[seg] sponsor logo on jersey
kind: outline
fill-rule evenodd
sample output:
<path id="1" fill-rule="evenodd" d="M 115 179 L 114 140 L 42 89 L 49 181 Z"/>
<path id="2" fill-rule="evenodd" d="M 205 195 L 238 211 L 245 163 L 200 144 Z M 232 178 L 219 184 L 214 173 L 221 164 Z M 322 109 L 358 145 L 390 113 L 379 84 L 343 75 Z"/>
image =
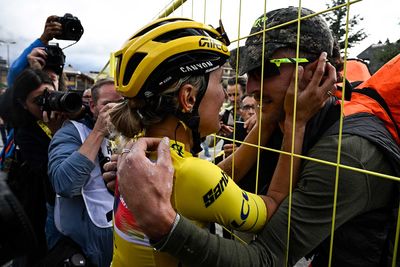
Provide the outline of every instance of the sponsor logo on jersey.
<path id="1" fill-rule="evenodd" d="M 248 204 L 249 198 L 246 192 L 242 191 L 242 196 L 243 196 L 241 209 L 240 214 L 240 218 L 242 221 L 241 223 L 237 223 L 234 219 L 231 223 L 231 224 L 234 228 L 239 229 L 246 221 L 250 213 L 250 205 Z"/>
<path id="2" fill-rule="evenodd" d="M 243 191 L 242 194 L 243 195 L 241 211 L 241 218 L 242 220 L 246 220 L 248 218 L 250 210 L 250 207 L 248 203 L 249 199 L 249 198 L 246 192 Z M 247 210 L 247 212 L 244 211 Z M 247 208 L 244 207 L 246 206 Z"/>
<path id="3" fill-rule="evenodd" d="M 227 185 L 229 181 L 229 178 L 227 174 L 223 172 L 221 172 L 222 176 L 218 183 L 215 187 L 210 189 L 203 197 L 203 200 L 206 208 L 210 206 L 212 204 L 220 197 Z"/>
<path id="4" fill-rule="evenodd" d="M 183 147 L 176 143 L 175 143 L 171 145 L 171 147 L 179 156 L 183 158 L 184 154 Z"/>

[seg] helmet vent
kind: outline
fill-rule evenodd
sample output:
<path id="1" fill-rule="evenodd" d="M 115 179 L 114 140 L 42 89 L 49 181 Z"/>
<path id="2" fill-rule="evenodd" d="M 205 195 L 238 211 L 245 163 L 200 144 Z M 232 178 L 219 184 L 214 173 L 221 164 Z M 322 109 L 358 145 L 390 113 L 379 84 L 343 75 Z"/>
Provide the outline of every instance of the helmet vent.
<path id="1" fill-rule="evenodd" d="M 123 79 L 123 85 L 126 86 L 129 82 L 131 78 L 132 74 L 133 74 L 137 67 L 143 59 L 144 58 L 146 57 L 147 53 L 135 53 L 129 60 L 126 66 Z"/>
<path id="2" fill-rule="evenodd" d="M 205 31 L 198 29 L 192 28 L 188 28 L 186 29 L 180 29 L 171 31 L 163 34 L 155 38 L 153 41 L 157 42 L 166 43 L 173 40 L 185 37 L 192 36 L 210 36 Z"/>
<path id="3" fill-rule="evenodd" d="M 144 29 L 130 38 L 130 40 L 131 40 L 137 37 L 144 35 L 150 31 L 161 26 L 162 25 L 177 21 L 184 20 L 182 21 L 187 21 L 190 19 L 180 18 L 169 18 L 168 20 L 162 21 L 161 21 L 150 26 Z"/>
<path id="4" fill-rule="evenodd" d="M 130 40 L 131 40 L 138 37 L 143 35 L 152 30 L 158 27 L 163 24 L 166 24 L 162 22 L 160 23 L 158 23 L 153 25 L 149 27 L 144 29 L 130 38 Z"/>

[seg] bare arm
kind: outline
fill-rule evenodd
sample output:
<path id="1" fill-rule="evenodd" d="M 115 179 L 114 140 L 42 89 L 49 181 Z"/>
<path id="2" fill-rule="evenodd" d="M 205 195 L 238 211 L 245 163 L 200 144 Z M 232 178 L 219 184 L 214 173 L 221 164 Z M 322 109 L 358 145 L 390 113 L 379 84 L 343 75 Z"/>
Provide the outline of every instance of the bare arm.
<path id="1" fill-rule="evenodd" d="M 244 144 L 235 149 L 234 155 L 232 154 L 217 165 L 222 169 L 237 182 L 241 180 L 244 176 L 251 168 L 257 160 L 257 147 L 252 146 Z M 274 110 L 268 107 L 268 111 L 263 106 L 263 113 L 261 125 L 257 123 L 252 129 L 249 133 L 244 140 L 245 143 L 258 144 L 259 129 L 261 126 L 261 134 L 260 145 L 265 145 L 268 141 L 275 129 L 277 125 L 277 116 L 272 115 L 270 114 L 274 114 Z"/>

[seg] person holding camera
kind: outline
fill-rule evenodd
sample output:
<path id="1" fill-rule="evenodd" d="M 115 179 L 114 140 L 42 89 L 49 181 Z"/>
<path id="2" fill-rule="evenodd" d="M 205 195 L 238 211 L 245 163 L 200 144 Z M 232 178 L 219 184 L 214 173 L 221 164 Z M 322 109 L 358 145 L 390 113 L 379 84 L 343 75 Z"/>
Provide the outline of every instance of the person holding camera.
<path id="1" fill-rule="evenodd" d="M 64 81 L 60 77 L 63 69 L 65 58 L 61 48 L 58 47 L 58 44 L 54 45 L 49 45 L 49 42 L 54 38 L 61 40 L 72 40 L 78 42 L 83 34 L 84 30 L 78 18 L 68 13 L 67 13 L 62 17 L 52 15 L 47 18 L 45 23 L 45 27 L 42 35 L 23 51 L 19 57 L 14 61 L 9 70 L 7 81 L 9 87 L 11 87 L 15 79 L 23 70 L 29 66 L 32 68 L 44 69 L 45 71 L 50 70 L 49 74 L 58 90 L 59 82 L 61 90 L 65 89 Z"/>
<path id="2" fill-rule="evenodd" d="M 33 69 L 40 69 L 45 71 L 50 77 L 54 86 L 55 90 L 64 89 L 65 85 L 64 80 L 60 78 L 64 66 L 65 56 L 61 49 L 56 45 L 48 46 L 49 41 L 53 39 L 56 36 L 60 35 L 62 31 L 62 26 L 58 21 L 58 16 L 49 16 L 46 21 L 45 27 L 41 37 L 37 39 L 23 51 L 19 57 L 13 62 L 9 69 L 7 76 L 7 80 L 8 88 L 12 88 L 15 78 L 25 69 L 29 67 Z M 7 123 L 9 115 L 9 112 L 12 108 L 12 103 L 10 90 L 6 90 L 4 94 L 0 96 L 0 115 Z M 51 50 L 49 54 L 47 52 Z"/>
<path id="3" fill-rule="evenodd" d="M 92 98 L 89 105 L 93 116 L 87 115 L 80 121 L 69 121 L 56 133 L 49 146 L 49 177 L 57 195 L 55 209 L 55 222 L 57 227 L 64 235 L 69 237 L 79 245 L 91 263 L 99 267 L 109 266 L 112 258 L 113 244 L 112 219 L 112 213 L 114 197 L 108 191 L 103 181 L 102 172 L 102 165 L 108 161 L 110 155 L 107 137 L 109 133 L 109 111 L 116 104 L 124 99 L 115 90 L 114 81 L 110 79 L 103 79 L 96 82 L 91 89 Z"/>
<path id="4" fill-rule="evenodd" d="M 32 61 L 33 58 L 38 58 L 39 54 L 36 52 L 32 55 L 32 59 L 30 60 L 28 56 L 32 53 L 35 48 L 40 47 L 46 47 L 52 39 L 58 36 L 62 33 L 62 25 L 58 21 L 59 16 L 52 15 L 47 18 L 45 24 L 44 30 L 41 36 L 37 39 L 24 50 L 18 58 L 14 61 L 10 67 L 9 72 L 7 78 L 7 82 L 10 88 L 11 87 L 15 79 L 23 70 L 29 66 L 38 68 L 40 65 L 42 70 L 44 64 L 36 64 L 39 63 L 44 63 L 46 56 L 42 51 L 43 57 L 40 57 L 39 62 Z"/>
<path id="5" fill-rule="evenodd" d="M 53 82 L 57 91 L 66 91 L 66 77 L 63 76 L 63 70 L 65 62 L 65 56 L 61 48 L 56 44 L 54 45 L 48 45 L 44 47 L 36 47 L 28 54 L 27 59 L 30 67 L 34 69 L 43 69 L 49 75 Z"/>
<path id="6" fill-rule="evenodd" d="M 9 91 L 11 106 L 9 122 L 14 129 L 14 141 L 18 148 L 16 151 L 16 157 L 11 166 L 9 172 L 8 182 L 12 190 L 21 203 L 31 222 L 35 234 L 39 244 L 24 257 L 14 260 L 14 266 L 33 266 L 42 258 L 47 254 L 47 245 L 45 233 L 46 219 L 47 214 L 46 205 L 54 205 L 54 200 L 55 196 L 48 178 L 47 171 L 48 154 L 47 150 L 52 136 L 61 126 L 65 118 L 64 114 L 52 111 L 44 111 L 37 101 L 45 92 L 53 92 L 55 89 L 53 83 L 48 74 L 41 70 L 35 70 L 28 68 L 21 73 L 16 79 L 12 87 L 6 91 Z M 26 241 L 20 239 L 21 245 Z"/>

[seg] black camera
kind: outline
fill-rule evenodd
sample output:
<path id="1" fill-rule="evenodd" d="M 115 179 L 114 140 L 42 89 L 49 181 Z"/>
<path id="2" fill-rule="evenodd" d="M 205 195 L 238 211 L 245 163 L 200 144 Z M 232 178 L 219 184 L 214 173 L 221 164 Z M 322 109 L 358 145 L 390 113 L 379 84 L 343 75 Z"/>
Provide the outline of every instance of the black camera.
<path id="1" fill-rule="evenodd" d="M 57 44 L 53 45 L 46 45 L 45 48 L 47 55 L 45 67 L 50 69 L 53 70 L 56 74 L 61 75 L 65 62 L 65 56 L 62 50 Z"/>
<path id="2" fill-rule="evenodd" d="M 63 40 L 72 40 L 79 41 L 81 37 L 83 34 L 84 30 L 79 19 L 71 14 L 70 13 L 66 13 L 63 17 L 58 17 L 58 21 L 62 26 L 62 31 L 61 35 L 57 36 L 55 36 L 56 39 Z"/>
<path id="3" fill-rule="evenodd" d="M 82 97 L 80 93 L 67 91 L 66 92 L 54 91 L 45 90 L 43 94 L 36 97 L 35 101 L 38 105 L 42 107 L 42 110 L 49 111 L 58 111 L 70 113 L 74 113 L 79 111 L 82 107 Z"/>

